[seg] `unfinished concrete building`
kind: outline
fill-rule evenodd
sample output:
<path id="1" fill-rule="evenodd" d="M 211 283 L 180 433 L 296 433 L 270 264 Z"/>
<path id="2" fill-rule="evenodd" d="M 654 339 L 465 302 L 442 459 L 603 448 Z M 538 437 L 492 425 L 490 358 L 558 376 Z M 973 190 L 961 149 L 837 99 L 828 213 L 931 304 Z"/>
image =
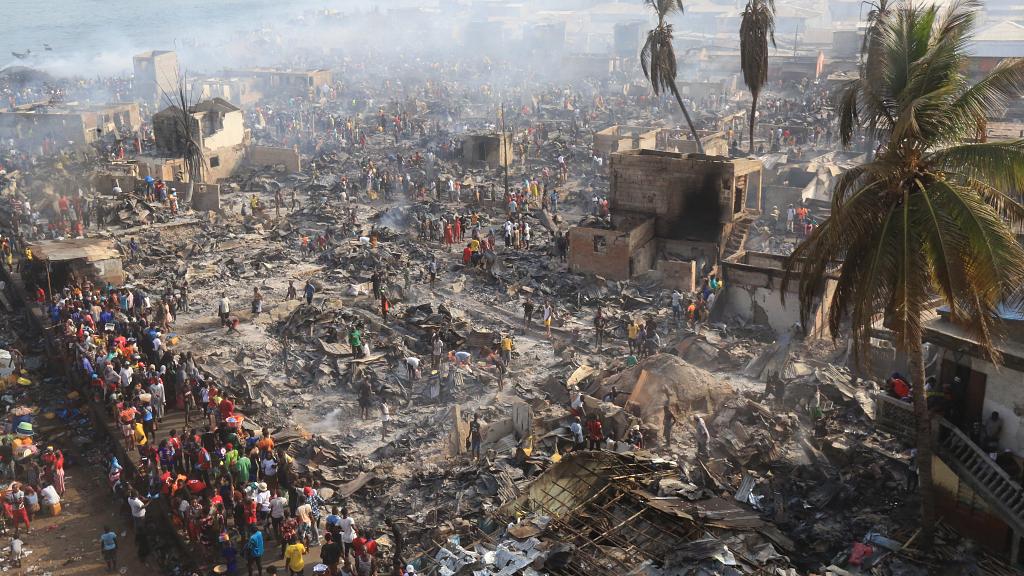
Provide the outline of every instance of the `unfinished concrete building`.
<path id="1" fill-rule="evenodd" d="M 782 333 L 801 323 L 800 312 L 800 302 L 797 280 L 792 281 L 783 296 L 782 286 L 787 257 L 774 254 L 746 251 L 742 251 L 725 258 L 720 264 L 720 273 L 725 287 L 715 304 L 711 319 L 715 321 L 733 321 L 739 319 L 742 323 L 769 326 L 777 333 Z M 824 294 L 814 305 L 807 325 L 803 326 L 803 333 L 813 337 L 822 337 L 827 326 L 827 311 L 830 306 L 836 283 L 834 277 L 827 280 Z"/>
<path id="2" fill-rule="evenodd" d="M 684 154 L 642 149 L 612 154 L 610 166 L 610 195 L 611 227 L 577 226 L 570 230 L 570 266 L 576 271 L 593 273 L 612 279 L 625 279 L 652 269 L 661 269 L 665 274 L 666 285 L 689 291 L 694 289 L 697 277 L 715 267 L 720 259 L 738 251 L 742 245 L 753 217 L 759 212 L 761 189 L 761 165 L 759 161 L 690 154 Z"/>
<path id="3" fill-rule="evenodd" d="M 211 182 L 230 176 L 245 157 L 249 137 L 244 126 L 244 115 L 238 107 L 219 97 L 194 104 L 189 111 L 194 133 L 204 155 L 204 180 Z M 180 167 L 184 147 L 181 120 L 182 110 L 175 106 L 169 106 L 153 116 L 153 124 L 157 147 L 165 155 L 157 157 L 140 157 L 140 163 L 149 167 L 148 175 L 166 179 L 172 176 Z"/>
<path id="4" fill-rule="evenodd" d="M 594 134 L 593 149 L 595 154 L 607 160 L 613 153 L 631 150 L 661 148 L 657 144 L 658 129 L 635 126 L 613 125 Z"/>
<path id="5" fill-rule="evenodd" d="M 311 97 L 322 87 L 328 85 L 332 82 L 331 70 L 325 69 L 307 69 L 257 68 L 249 68 L 225 71 L 223 76 L 242 80 L 252 80 L 249 97 L 257 96 L 251 92 L 256 92 L 260 96 L 272 95 L 276 97 Z"/>
<path id="6" fill-rule="evenodd" d="M 73 105 L 52 105 L 48 103 L 20 105 L 10 112 L 0 112 L 0 138 L 17 140 L 21 145 L 43 148 L 45 144 L 52 149 L 87 145 L 111 133 L 126 136 L 137 133 L 141 126 L 141 117 L 138 103 L 117 103 L 85 106 Z"/>
<path id="7" fill-rule="evenodd" d="M 177 93 L 180 74 L 180 70 L 176 52 L 164 50 L 152 50 L 133 56 L 133 84 L 137 97 L 150 105 L 159 105 L 164 99 L 164 94 L 173 95 Z"/>
<path id="8" fill-rule="evenodd" d="M 470 165 L 484 165 L 490 168 L 497 168 L 513 161 L 513 146 L 503 134 L 470 134 L 463 137 L 462 142 L 462 153 L 463 161 Z"/>

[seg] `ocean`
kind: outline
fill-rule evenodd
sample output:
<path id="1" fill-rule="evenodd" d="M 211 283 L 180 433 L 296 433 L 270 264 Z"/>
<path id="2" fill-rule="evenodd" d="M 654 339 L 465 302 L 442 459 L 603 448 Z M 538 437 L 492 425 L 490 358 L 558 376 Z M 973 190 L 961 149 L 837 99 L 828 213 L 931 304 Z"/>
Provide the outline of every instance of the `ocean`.
<path id="1" fill-rule="evenodd" d="M 0 34 L 0 69 L 14 64 L 38 67 L 58 75 L 97 75 L 117 74 L 130 70 L 132 54 L 153 49 L 172 49 L 195 54 L 216 54 L 218 49 L 229 47 L 232 37 L 261 29 L 268 30 L 281 23 L 313 10 L 330 9 L 343 11 L 358 5 L 352 0 L 150 0 L 2 0 L 4 28 Z M 25 59 L 16 58 L 11 52 L 28 53 Z M 200 67 L 203 62 L 192 62 L 192 66 Z M 364 2 L 360 10 L 368 9 Z"/>

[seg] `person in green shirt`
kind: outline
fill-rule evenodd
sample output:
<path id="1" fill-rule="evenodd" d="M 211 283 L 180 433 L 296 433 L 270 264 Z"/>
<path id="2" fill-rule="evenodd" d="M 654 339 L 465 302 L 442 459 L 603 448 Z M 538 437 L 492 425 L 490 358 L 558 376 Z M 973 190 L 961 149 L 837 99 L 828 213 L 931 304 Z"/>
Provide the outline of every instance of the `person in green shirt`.
<path id="1" fill-rule="evenodd" d="M 358 356 L 360 352 L 362 345 L 361 338 L 361 334 L 360 330 L 355 326 L 351 331 L 349 335 L 349 343 L 352 349 L 353 355 Z"/>
<path id="2" fill-rule="evenodd" d="M 238 449 L 234 448 L 234 444 L 229 442 L 225 445 L 226 451 L 224 459 L 225 466 L 230 470 L 234 471 L 239 457 Z"/>
<path id="3" fill-rule="evenodd" d="M 247 455 L 243 454 L 238 457 L 234 470 L 236 475 L 235 480 L 236 484 L 240 482 L 244 484 L 249 482 L 249 475 L 251 467 L 251 462 Z"/>

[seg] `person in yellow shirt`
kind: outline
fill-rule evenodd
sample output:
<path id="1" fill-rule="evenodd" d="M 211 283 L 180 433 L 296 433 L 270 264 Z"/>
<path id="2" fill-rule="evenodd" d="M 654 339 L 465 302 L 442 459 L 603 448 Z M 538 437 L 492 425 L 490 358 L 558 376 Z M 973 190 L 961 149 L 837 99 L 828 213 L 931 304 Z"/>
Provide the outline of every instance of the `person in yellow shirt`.
<path id="1" fill-rule="evenodd" d="M 304 559 L 307 549 L 303 543 L 294 538 L 285 551 L 284 557 L 287 568 L 289 572 L 289 576 L 302 576 L 304 571 Z"/>
<path id="2" fill-rule="evenodd" d="M 501 341 L 501 351 L 502 359 L 506 366 L 509 366 L 511 362 L 511 355 L 514 345 L 510 334 L 505 333 Z"/>
<path id="3" fill-rule="evenodd" d="M 137 421 L 134 425 L 134 437 L 136 445 L 140 447 L 147 445 L 148 440 L 142 423 Z"/>
<path id="4" fill-rule="evenodd" d="M 470 248 L 473 253 L 476 253 L 480 251 L 480 242 L 478 239 L 474 238 L 468 243 Z"/>
<path id="5" fill-rule="evenodd" d="M 638 324 L 635 320 L 630 322 L 627 328 L 628 338 L 628 343 L 630 354 L 635 354 L 636 340 L 640 329 Z"/>

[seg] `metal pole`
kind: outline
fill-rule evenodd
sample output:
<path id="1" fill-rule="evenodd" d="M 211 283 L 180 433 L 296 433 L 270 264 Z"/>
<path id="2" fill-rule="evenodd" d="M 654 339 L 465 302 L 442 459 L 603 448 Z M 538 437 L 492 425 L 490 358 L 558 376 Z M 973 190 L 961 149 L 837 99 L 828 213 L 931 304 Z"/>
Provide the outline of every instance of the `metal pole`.
<path id="1" fill-rule="evenodd" d="M 509 193 L 508 155 L 508 140 L 506 136 L 506 131 L 504 103 L 502 101 L 501 108 L 501 119 L 502 141 L 504 177 L 504 183 L 505 199 L 509 198 L 510 191 Z"/>

